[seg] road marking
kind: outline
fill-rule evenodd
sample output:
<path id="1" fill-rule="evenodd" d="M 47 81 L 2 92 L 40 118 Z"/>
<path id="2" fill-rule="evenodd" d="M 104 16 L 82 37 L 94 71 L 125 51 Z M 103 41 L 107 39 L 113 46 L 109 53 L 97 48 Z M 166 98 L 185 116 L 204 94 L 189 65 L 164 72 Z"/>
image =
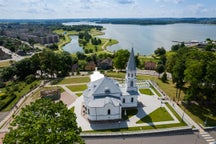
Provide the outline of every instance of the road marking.
<path id="1" fill-rule="evenodd" d="M 205 140 L 208 142 L 212 142 L 216 140 L 214 139 Z"/>
<path id="2" fill-rule="evenodd" d="M 201 135 L 204 137 L 211 136 L 208 134 L 204 134 L 206 135 Z"/>
<path id="3" fill-rule="evenodd" d="M 212 139 L 214 138 L 210 136 L 208 137 L 204 137 L 204 139 Z"/>

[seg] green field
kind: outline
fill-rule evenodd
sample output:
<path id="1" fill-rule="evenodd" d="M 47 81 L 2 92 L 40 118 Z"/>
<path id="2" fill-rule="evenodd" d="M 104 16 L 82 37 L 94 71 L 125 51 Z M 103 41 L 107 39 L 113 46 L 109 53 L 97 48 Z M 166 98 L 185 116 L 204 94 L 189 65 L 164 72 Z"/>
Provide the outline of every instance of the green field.
<path id="1" fill-rule="evenodd" d="M 154 95 L 150 89 L 139 89 L 140 93 L 143 94 L 150 95 L 150 96 Z"/>
<path id="2" fill-rule="evenodd" d="M 0 111 L 9 111 L 19 100 L 22 96 L 26 94 L 30 91 L 35 87 L 38 85 L 39 85 L 40 81 L 34 81 L 33 83 L 29 84 L 27 84 L 24 82 L 8 83 L 7 86 L 1 89 L 2 92 L 5 93 L 6 97 L 5 98 L 0 100 L 1 106 L 2 106 L 2 110 Z"/>
<path id="3" fill-rule="evenodd" d="M 203 125 L 204 126 L 216 126 L 216 116 L 213 116 L 210 112 L 210 110 L 204 107 L 200 107 L 200 106 L 193 103 L 191 103 L 184 107 L 182 104 L 181 107 L 192 119 L 198 123 Z M 206 125 L 204 124 L 206 120 L 207 124 Z"/>
<path id="4" fill-rule="evenodd" d="M 10 62 L 11 61 L 2 61 L 4 62 L 0 62 L 0 67 L 7 67 L 11 65 Z"/>
<path id="5" fill-rule="evenodd" d="M 87 85 L 70 85 L 72 86 L 67 86 L 67 88 L 74 92 L 78 92 L 83 91 L 86 89 L 87 89 Z"/>
<path id="6" fill-rule="evenodd" d="M 122 113 L 122 118 L 123 120 L 127 120 L 138 113 L 138 109 L 127 109 L 127 110 L 123 110 Z M 125 116 L 125 111 L 126 111 L 126 115 Z"/>
<path id="7" fill-rule="evenodd" d="M 159 108 L 148 115 L 147 115 L 139 120 L 137 123 L 148 123 L 157 122 L 168 121 L 172 121 L 173 119 L 164 107 L 161 107 Z"/>
<path id="8" fill-rule="evenodd" d="M 74 93 L 79 97 L 84 93 Z"/>
<path id="9" fill-rule="evenodd" d="M 90 78 L 88 77 L 69 77 L 71 78 L 57 79 L 51 82 L 52 85 L 65 84 L 75 84 L 82 83 L 86 83 L 90 82 Z"/>

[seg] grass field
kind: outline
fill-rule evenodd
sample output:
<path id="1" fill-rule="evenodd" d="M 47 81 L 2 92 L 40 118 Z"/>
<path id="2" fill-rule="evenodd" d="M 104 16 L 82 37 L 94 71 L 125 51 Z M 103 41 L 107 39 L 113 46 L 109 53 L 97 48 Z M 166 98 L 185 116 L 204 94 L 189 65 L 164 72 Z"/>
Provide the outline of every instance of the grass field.
<path id="1" fill-rule="evenodd" d="M 4 62 L 0 62 L 0 67 L 6 67 L 10 66 L 10 61 L 2 61 Z"/>
<path id="2" fill-rule="evenodd" d="M 31 91 L 32 88 L 37 86 L 38 84 L 39 86 L 40 81 L 34 81 L 34 82 L 30 84 L 26 84 L 25 82 L 20 82 L 11 84 L 6 87 L 2 89 L 1 89 L 3 93 L 10 95 L 8 96 L 4 99 L 0 101 L 7 101 L 7 100 L 10 96 L 11 94 L 12 96 L 12 92 L 15 96 L 16 94 L 16 98 L 5 107 L 2 111 L 8 111 L 18 102 L 21 97 L 22 96 L 26 94 L 30 91 Z M 9 92 L 10 90 L 10 94 Z"/>
<path id="3" fill-rule="evenodd" d="M 122 111 L 122 118 L 123 120 L 127 120 L 131 117 L 137 114 L 138 110 L 139 109 L 127 109 L 126 112 L 126 116 L 125 114 L 125 110 Z"/>
<path id="4" fill-rule="evenodd" d="M 151 85 L 150 84 L 151 89 L 160 97 L 162 97 L 160 93 L 157 91 L 159 90 L 157 90 Z"/>
<path id="5" fill-rule="evenodd" d="M 63 84 L 75 84 L 82 83 L 86 83 L 90 82 L 90 78 L 88 77 L 72 77 L 70 78 L 58 79 L 50 83 L 54 85 Z"/>
<path id="6" fill-rule="evenodd" d="M 164 107 L 161 107 L 159 108 L 148 115 L 147 115 L 139 120 L 137 123 L 147 123 L 156 122 L 169 121 L 173 120 L 173 119 Z"/>
<path id="7" fill-rule="evenodd" d="M 71 91 L 76 92 L 85 91 L 83 90 L 87 89 L 87 85 L 74 85 L 70 86 L 67 86 L 67 89 L 68 87 Z"/>
<path id="8" fill-rule="evenodd" d="M 173 98 L 177 95 L 175 95 L 176 91 L 175 84 L 172 83 L 172 81 L 168 81 L 167 83 L 163 83 L 161 80 L 154 76 L 146 75 L 142 75 L 138 74 L 137 76 L 137 80 L 150 80 L 155 81 L 160 88 L 169 96 L 172 98 Z M 125 73 L 123 72 L 107 72 L 105 75 L 109 77 L 111 77 L 123 79 L 125 78 Z M 159 92 L 152 87 L 151 87 L 156 93 L 159 97 L 161 96 Z M 181 96 L 182 100 L 185 94 L 183 93 L 185 92 L 182 92 Z"/>
<path id="9" fill-rule="evenodd" d="M 83 93 L 75 93 L 79 98 L 82 94 Z"/>
<path id="10" fill-rule="evenodd" d="M 150 80 L 155 81 L 160 88 L 171 98 L 175 98 L 176 91 L 175 84 L 171 83 L 173 82 L 169 80 L 167 83 L 163 83 L 161 80 L 156 77 L 147 75 L 137 75 L 137 79 L 140 80 Z M 183 100 L 184 95 L 185 96 L 184 92 L 181 93 L 181 97 Z M 156 93 L 158 94 L 157 91 Z"/>
<path id="11" fill-rule="evenodd" d="M 43 87 L 42 91 L 43 90 L 51 90 L 59 88 L 61 92 L 61 93 L 65 91 L 62 87 L 58 86 L 54 86 L 56 87 Z"/>
<path id="12" fill-rule="evenodd" d="M 140 93 L 143 94 L 150 95 L 150 96 L 154 95 L 150 89 L 139 89 Z"/>
<path id="13" fill-rule="evenodd" d="M 188 104 L 187 106 L 180 105 L 183 110 L 195 121 L 198 123 L 204 125 L 202 126 L 216 126 L 216 116 L 213 116 L 210 112 L 210 110 L 202 106 L 201 108 L 200 106 L 193 103 L 190 103 L 192 104 Z M 207 122 L 206 125 L 205 125 L 205 121 Z"/>

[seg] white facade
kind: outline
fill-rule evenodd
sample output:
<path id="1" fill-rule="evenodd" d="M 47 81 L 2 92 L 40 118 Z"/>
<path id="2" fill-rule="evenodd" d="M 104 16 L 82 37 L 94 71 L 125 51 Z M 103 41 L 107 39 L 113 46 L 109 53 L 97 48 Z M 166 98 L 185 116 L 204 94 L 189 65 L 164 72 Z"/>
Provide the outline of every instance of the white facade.
<path id="1" fill-rule="evenodd" d="M 92 121 L 111 120 L 117 120 L 122 118 L 122 109 L 127 108 L 132 108 L 137 107 L 138 101 L 137 102 L 138 95 L 136 83 L 136 71 L 134 55 L 133 49 L 132 49 L 126 70 L 125 83 L 123 86 L 120 86 L 118 82 L 110 78 L 102 76 L 103 75 L 98 72 L 93 72 L 95 73 L 91 76 L 91 81 L 88 85 L 88 89 L 85 90 L 83 94 L 84 98 L 84 104 L 86 112 L 88 119 Z"/>

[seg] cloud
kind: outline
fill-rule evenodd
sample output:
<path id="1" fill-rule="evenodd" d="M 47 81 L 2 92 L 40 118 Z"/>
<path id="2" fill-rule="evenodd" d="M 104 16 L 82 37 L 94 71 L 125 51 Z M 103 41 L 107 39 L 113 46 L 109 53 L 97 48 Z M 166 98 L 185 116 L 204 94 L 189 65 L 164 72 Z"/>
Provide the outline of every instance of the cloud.
<path id="1" fill-rule="evenodd" d="M 135 3 L 134 0 L 118 0 L 117 2 L 120 4 L 131 4 Z"/>
<path id="2" fill-rule="evenodd" d="M 178 4 L 184 2 L 184 0 L 155 0 L 155 2 L 170 2 L 176 4 Z"/>
<path id="3" fill-rule="evenodd" d="M 195 16 L 201 16 L 207 12 L 209 11 L 207 9 L 203 4 L 197 3 L 193 5 L 189 5 L 188 7 L 188 11 L 192 12 L 190 13 L 193 14 Z"/>

